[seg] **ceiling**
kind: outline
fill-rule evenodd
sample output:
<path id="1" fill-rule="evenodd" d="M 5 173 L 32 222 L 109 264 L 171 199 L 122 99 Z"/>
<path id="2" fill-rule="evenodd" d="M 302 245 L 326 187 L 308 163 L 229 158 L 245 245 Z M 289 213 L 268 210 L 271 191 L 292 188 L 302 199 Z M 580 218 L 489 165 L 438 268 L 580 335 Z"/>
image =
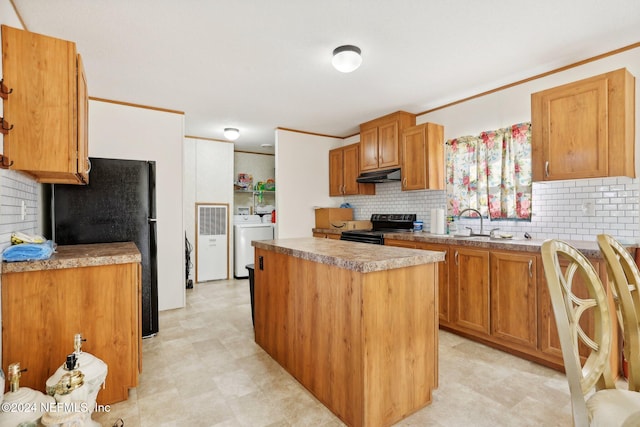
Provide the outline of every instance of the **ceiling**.
<path id="1" fill-rule="evenodd" d="M 90 96 L 185 112 L 185 135 L 224 140 L 223 128 L 236 126 L 242 132 L 235 144 L 236 150 L 270 152 L 260 144 L 274 143 L 276 127 L 342 137 L 358 133 L 358 124 L 399 109 L 417 113 L 640 41 L 640 1 L 636 0 L 483 0 L 272 0 L 12 0 L 28 30 L 77 42 L 86 70 Z M 360 46 L 364 62 L 358 70 L 344 75 L 330 65 L 332 49 L 345 43 Z"/>

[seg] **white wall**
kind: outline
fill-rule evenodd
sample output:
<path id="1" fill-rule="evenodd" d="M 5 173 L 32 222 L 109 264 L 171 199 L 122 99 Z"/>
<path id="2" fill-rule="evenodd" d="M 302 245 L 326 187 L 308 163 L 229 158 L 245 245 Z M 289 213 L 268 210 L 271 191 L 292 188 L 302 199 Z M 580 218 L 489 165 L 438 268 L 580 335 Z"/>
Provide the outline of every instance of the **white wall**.
<path id="1" fill-rule="evenodd" d="M 329 193 L 328 150 L 332 149 L 343 145 L 343 139 L 319 136 L 277 129 L 276 134 L 275 160 L 276 174 L 276 202 L 277 220 L 275 233 L 277 238 L 311 237 L 311 229 L 315 227 L 315 218 L 314 207 L 339 207 L 342 198 L 330 198 Z"/>
<path id="2" fill-rule="evenodd" d="M 89 156 L 94 157 L 156 161 L 156 186 L 158 249 L 158 302 L 159 310 L 166 310 L 185 306 L 184 246 L 182 202 L 183 193 L 182 184 L 182 174 L 183 170 L 182 151 L 184 128 L 184 115 L 180 114 L 107 102 L 91 100 L 89 104 Z"/>
<path id="3" fill-rule="evenodd" d="M 187 237 L 194 248 L 191 254 L 191 261 L 193 265 L 190 275 L 195 280 L 196 256 L 196 249 L 195 222 L 196 216 L 195 203 L 204 203 L 229 204 L 229 228 L 228 265 L 229 277 L 233 276 L 233 252 L 232 248 L 233 236 L 233 185 L 234 145 L 230 143 L 189 137 L 184 139 L 184 198 L 183 202 L 184 220 L 184 227 Z"/>

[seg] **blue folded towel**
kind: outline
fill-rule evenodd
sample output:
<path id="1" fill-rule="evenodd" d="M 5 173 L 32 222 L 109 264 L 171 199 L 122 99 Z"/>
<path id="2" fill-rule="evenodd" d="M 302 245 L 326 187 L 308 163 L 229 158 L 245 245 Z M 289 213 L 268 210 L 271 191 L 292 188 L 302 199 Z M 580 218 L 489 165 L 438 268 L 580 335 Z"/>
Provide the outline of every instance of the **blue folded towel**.
<path id="1" fill-rule="evenodd" d="M 25 243 L 9 246 L 2 253 L 3 260 L 8 262 L 25 261 L 45 260 L 50 258 L 54 251 L 53 247 L 53 243 L 50 239 L 43 243 Z"/>

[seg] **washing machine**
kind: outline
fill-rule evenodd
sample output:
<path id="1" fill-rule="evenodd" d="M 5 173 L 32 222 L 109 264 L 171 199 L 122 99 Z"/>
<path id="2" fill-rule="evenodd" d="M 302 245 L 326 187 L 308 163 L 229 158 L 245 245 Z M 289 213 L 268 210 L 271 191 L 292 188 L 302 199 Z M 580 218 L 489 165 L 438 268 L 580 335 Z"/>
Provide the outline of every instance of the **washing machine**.
<path id="1" fill-rule="evenodd" d="M 239 278 L 247 278 L 249 274 L 246 265 L 254 263 L 254 248 L 250 243 L 255 240 L 272 240 L 274 237 L 274 227 L 272 223 L 263 223 L 260 215 L 234 215 L 234 277 Z"/>

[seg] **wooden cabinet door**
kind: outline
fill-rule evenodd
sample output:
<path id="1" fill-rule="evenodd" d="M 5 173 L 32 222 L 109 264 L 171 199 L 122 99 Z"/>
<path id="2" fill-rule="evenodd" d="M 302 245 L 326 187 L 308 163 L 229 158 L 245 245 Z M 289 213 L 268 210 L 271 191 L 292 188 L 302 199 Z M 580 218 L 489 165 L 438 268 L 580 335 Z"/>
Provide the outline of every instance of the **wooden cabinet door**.
<path id="1" fill-rule="evenodd" d="M 378 127 L 372 127 L 361 131 L 360 136 L 360 167 L 361 171 L 374 170 L 378 168 Z"/>
<path id="2" fill-rule="evenodd" d="M 534 349 L 537 347 L 537 294 L 537 270 L 538 258 L 535 254 L 496 251 L 490 253 L 491 303 L 491 334 L 499 339 Z"/>
<path id="3" fill-rule="evenodd" d="M 418 190 L 427 188 L 427 177 L 426 173 L 427 163 L 426 136 L 423 126 L 417 126 L 408 129 L 403 132 L 401 146 L 403 155 L 402 170 L 402 190 Z"/>
<path id="4" fill-rule="evenodd" d="M 399 135 L 399 125 L 397 121 L 393 121 L 393 122 L 382 124 L 378 127 L 378 167 L 382 169 L 400 166 Z"/>
<path id="5" fill-rule="evenodd" d="M 361 185 L 356 180 L 360 173 L 359 162 L 360 161 L 359 154 L 359 144 L 356 143 L 343 148 L 343 193 L 346 195 L 353 195 L 361 193 L 360 188 Z M 371 186 L 375 184 L 367 184 Z"/>
<path id="6" fill-rule="evenodd" d="M 538 312 L 539 320 L 538 324 L 539 344 L 539 350 L 548 355 L 556 358 L 562 364 L 562 354 L 560 342 L 557 331 L 557 326 L 554 317 L 545 274 L 542 266 L 538 288 Z M 576 296 L 585 298 L 589 297 L 587 289 L 579 274 L 574 280 L 573 287 L 573 291 Z M 581 327 L 586 331 L 588 335 L 592 334 L 595 326 L 594 319 L 592 313 L 586 313 L 582 317 L 580 323 Z M 604 260 L 596 259 L 590 259 L 590 260 L 603 283 L 606 283 L 606 265 Z M 585 345 L 580 343 L 579 348 L 579 352 L 584 361 L 589 352 Z M 612 363 L 613 372 L 617 372 L 617 362 Z M 614 337 L 612 348 L 617 348 L 617 338 Z M 612 311 L 612 319 L 616 325 L 615 311 Z M 560 264 L 562 268 L 566 268 L 566 263 L 561 260 Z M 611 310 L 615 310 L 611 303 Z"/>
<path id="7" fill-rule="evenodd" d="M 78 175 L 83 183 L 88 184 L 90 167 L 89 163 L 88 144 L 88 96 L 86 75 L 81 57 L 78 53 L 77 58 L 77 167 Z"/>
<path id="8" fill-rule="evenodd" d="M 635 79 L 625 68 L 531 94 L 532 122 L 532 172 L 534 181 L 558 180 L 613 176 L 624 176 L 635 177 L 635 130 Z"/>
<path id="9" fill-rule="evenodd" d="M 389 246 L 399 247 L 410 248 L 414 249 L 418 248 L 418 243 L 414 241 L 405 240 L 389 239 L 385 239 L 384 244 L 384 245 Z"/>
<path id="10" fill-rule="evenodd" d="M 329 188 L 330 196 L 356 195 L 360 194 L 371 195 L 375 195 L 375 184 L 371 183 L 362 184 L 357 182 L 356 180 L 360 173 L 359 163 L 360 161 L 360 144 L 356 143 L 347 146 L 334 149 L 329 151 Z"/>
<path id="11" fill-rule="evenodd" d="M 342 196 L 344 193 L 343 168 L 344 170 L 343 153 L 343 148 L 338 148 L 329 151 L 329 196 Z"/>
<path id="12" fill-rule="evenodd" d="M 402 190 L 418 190 L 429 189 L 440 190 L 444 189 L 444 145 L 443 126 L 432 123 L 425 123 L 404 130 L 401 137 L 402 167 Z"/>
<path id="13" fill-rule="evenodd" d="M 256 248 L 255 252 L 254 287 L 255 329 L 255 341 L 261 346 L 276 360 L 289 361 L 292 355 L 287 354 L 290 336 L 287 330 L 290 326 L 289 311 L 289 296 L 290 290 L 288 278 L 289 269 L 287 261 L 288 256 Z M 285 362 L 283 366 L 289 370 L 291 362 Z"/>
<path id="14" fill-rule="evenodd" d="M 452 320 L 455 326 L 483 334 L 490 335 L 489 312 L 489 251 L 455 246 L 450 249 L 453 253 L 453 260 L 450 264 L 451 295 Z"/>
<path id="15" fill-rule="evenodd" d="M 422 249 L 441 252 L 445 252 L 445 257 L 444 261 L 438 263 L 438 298 L 439 320 L 441 324 L 447 325 L 451 323 L 450 308 L 450 295 L 449 270 L 450 246 L 442 244 L 420 243 L 418 247 Z"/>
<path id="16" fill-rule="evenodd" d="M 542 156 L 536 158 L 545 164 L 536 166 L 544 171 L 544 180 L 557 180 L 607 176 L 608 153 L 607 130 L 607 81 L 603 79 L 565 86 L 545 92 L 536 102 L 540 103 L 539 109 L 541 116 L 533 117 L 531 122 L 539 122 L 534 132 L 540 130 Z"/>
<path id="17" fill-rule="evenodd" d="M 27 172 L 41 182 L 72 183 L 82 183 L 76 174 L 78 165 L 77 156 L 78 129 L 77 116 L 77 80 L 76 73 L 77 61 L 75 43 L 9 27 L 2 25 L 3 62 L 2 60 L 4 84 L 14 90 L 4 101 L 4 118 L 15 127 L 4 138 L 5 155 L 13 162 L 11 169 Z"/>

